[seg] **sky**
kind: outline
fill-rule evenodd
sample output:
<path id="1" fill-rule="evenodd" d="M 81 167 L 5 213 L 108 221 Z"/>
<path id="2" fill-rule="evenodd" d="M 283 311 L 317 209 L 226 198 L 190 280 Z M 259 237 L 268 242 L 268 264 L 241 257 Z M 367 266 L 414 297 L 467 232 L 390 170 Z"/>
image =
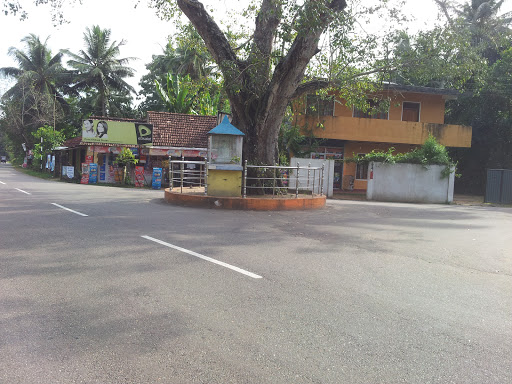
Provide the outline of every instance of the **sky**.
<path id="1" fill-rule="evenodd" d="M 29 20 L 21 21 L 13 15 L 6 16 L 2 13 L 0 17 L 0 67 L 16 66 L 15 62 L 7 55 L 9 47 L 23 48 L 21 39 L 31 33 L 39 36 L 43 40 L 49 36 L 48 45 L 54 54 L 60 49 L 66 48 L 75 53 L 83 48 L 83 34 L 86 28 L 97 24 L 102 28 L 109 28 L 112 32 L 111 39 L 118 41 L 125 40 L 126 44 L 121 47 L 121 57 L 134 57 L 138 59 L 131 62 L 130 66 L 136 70 L 136 77 L 127 80 L 136 90 L 140 89 L 138 83 L 140 79 L 146 72 L 145 65 L 151 61 L 152 55 L 161 54 L 168 37 L 174 31 L 172 22 L 160 20 L 157 16 L 155 10 L 148 7 L 144 0 L 134 9 L 137 0 L 82 0 L 82 5 L 77 1 L 73 2 L 65 1 L 64 14 L 69 23 L 58 26 L 53 26 L 49 6 L 32 6 L 33 0 L 19 0 L 29 13 Z M 438 12 L 433 0 L 407 0 L 405 12 L 417 20 L 409 25 L 414 31 L 434 22 Z M 236 8 L 241 9 L 249 0 L 216 0 L 209 2 L 215 4 L 217 18 L 224 17 L 224 10 Z M 12 83 L 0 77 L 0 94 L 10 87 Z M 512 3 L 507 7 L 512 8 Z"/>

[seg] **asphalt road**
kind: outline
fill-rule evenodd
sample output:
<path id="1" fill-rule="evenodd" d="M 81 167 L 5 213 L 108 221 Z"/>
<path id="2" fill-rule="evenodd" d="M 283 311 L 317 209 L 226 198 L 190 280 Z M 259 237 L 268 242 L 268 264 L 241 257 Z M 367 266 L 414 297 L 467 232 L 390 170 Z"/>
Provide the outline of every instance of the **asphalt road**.
<path id="1" fill-rule="evenodd" d="M 407 383 L 512 383 L 512 212 L 510 208 L 329 201 L 326 208 L 318 211 L 274 212 L 241 212 L 177 207 L 163 203 L 163 192 L 60 183 L 28 177 L 3 164 L 0 168 L 0 383 Z"/>

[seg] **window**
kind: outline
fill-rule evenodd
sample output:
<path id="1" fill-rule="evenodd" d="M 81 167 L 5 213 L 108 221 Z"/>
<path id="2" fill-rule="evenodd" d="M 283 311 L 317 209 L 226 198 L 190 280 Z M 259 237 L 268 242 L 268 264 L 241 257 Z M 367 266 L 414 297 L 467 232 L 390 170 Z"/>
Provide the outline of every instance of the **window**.
<path id="1" fill-rule="evenodd" d="M 368 175 L 368 165 L 367 163 L 363 164 L 357 163 L 356 166 L 356 179 L 360 179 L 366 180 Z M 365 156 L 365 154 L 359 154 L 356 156 L 361 157 Z"/>
<path id="2" fill-rule="evenodd" d="M 420 103 L 412 102 L 403 102 L 402 121 L 420 122 Z"/>
<path id="3" fill-rule="evenodd" d="M 368 99 L 367 102 L 368 106 L 368 110 L 365 112 L 354 106 L 353 117 L 358 118 L 382 119 L 388 119 L 388 113 L 389 107 L 384 100 L 380 100 Z"/>
<path id="4" fill-rule="evenodd" d="M 317 95 L 313 95 L 309 94 L 311 95 L 307 95 L 306 102 L 306 115 L 313 116 L 334 116 L 334 97 L 330 96 L 325 97 Z"/>

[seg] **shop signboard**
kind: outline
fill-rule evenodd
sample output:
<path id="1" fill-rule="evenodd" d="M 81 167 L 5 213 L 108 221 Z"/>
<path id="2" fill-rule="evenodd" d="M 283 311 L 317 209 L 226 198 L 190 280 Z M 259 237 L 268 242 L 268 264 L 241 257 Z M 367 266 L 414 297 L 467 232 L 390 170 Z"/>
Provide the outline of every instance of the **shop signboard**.
<path id="1" fill-rule="evenodd" d="M 110 151 L 110 147 L 106 146 L 94 146 L 94 152 L 97 153 L 109 153 Z"/>
<path id="2" fill-rule="evenodd" d="M 177 149 L 172 149 L 168 150 L 168 155 L 172 157 L 181 157 L 182 153 L 182 151 Z"/>
<path id="3" fill-rule="evenodd" d="M 170 150 L 166 149 L 156 148 L 151 148 L 149 154 L 152 156 L 166 156 L 168 155 Z M 181 155 L 181 150 L 180 153 Z"/>
<path id="4" fill-rule="evenodd" d="M 135 169 L 135 187 L 143 187 L 144 183 L 144 167 L 142 166 L 136 166 Z"/>
<path id="5" fill-rule="evenodd" d="M 98 164 L 94 163 L 90 163 L 92 164 L 89 164 L 89 184 L 96 184 L 98 179 Z"/>
<path id="6" fill-rule="evenodd" d="M 117 144 L 140 145 L 152 145 L 152 141 L 153 125 L 142 122 L 136 122 L 118 121 L 104 120 L 88 119 L 83 121 L 82 136 L 83 142 Z"/>
<path id="7" fill-rule="evenodd" d="M 161 189 L 162 175 L 162 168 L 153 168 L 152 184 L 152 188 L 155 189 Z"/>

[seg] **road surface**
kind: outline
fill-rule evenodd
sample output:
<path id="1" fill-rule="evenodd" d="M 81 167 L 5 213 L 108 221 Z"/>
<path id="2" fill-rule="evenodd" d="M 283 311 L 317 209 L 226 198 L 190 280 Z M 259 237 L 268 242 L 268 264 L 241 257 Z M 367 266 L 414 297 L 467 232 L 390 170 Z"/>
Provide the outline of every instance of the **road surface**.
<path id="1" fill-rule="evenodd" d="M 164 203 L 162 191 L 91 186 L 41 180 L 17 172 L 8 165 L 0 165 L 0 383 L 351 383 L 512 383 L 512 209 L 508 208 L 339 201 L 328 201 L 326 208 L 318 211 L 276 212 L 227 211 L 177 207 Z"/>

